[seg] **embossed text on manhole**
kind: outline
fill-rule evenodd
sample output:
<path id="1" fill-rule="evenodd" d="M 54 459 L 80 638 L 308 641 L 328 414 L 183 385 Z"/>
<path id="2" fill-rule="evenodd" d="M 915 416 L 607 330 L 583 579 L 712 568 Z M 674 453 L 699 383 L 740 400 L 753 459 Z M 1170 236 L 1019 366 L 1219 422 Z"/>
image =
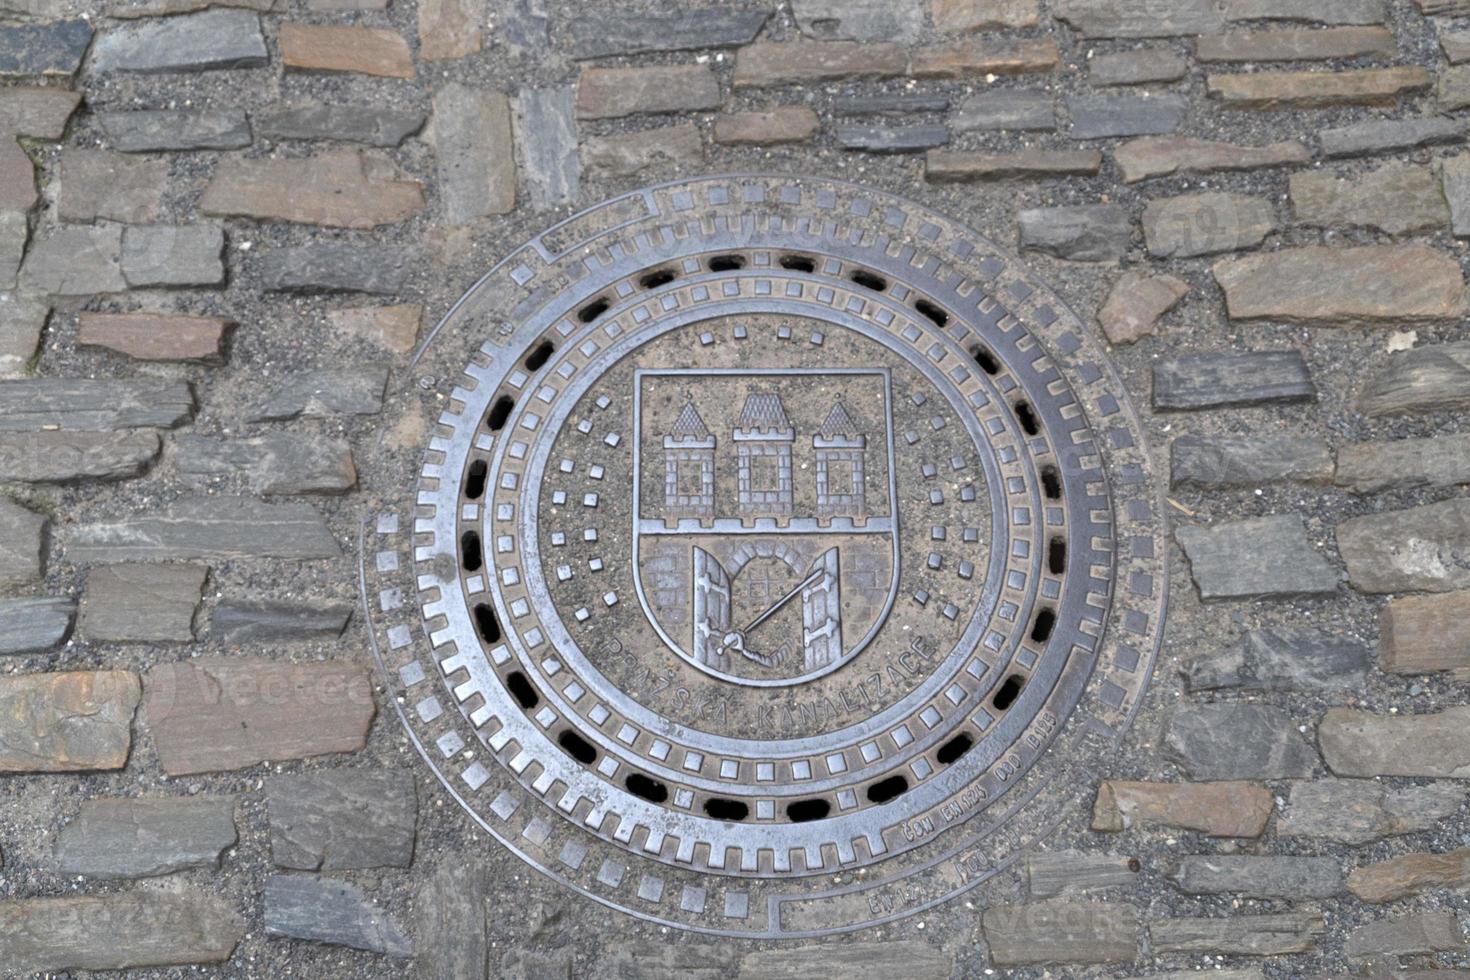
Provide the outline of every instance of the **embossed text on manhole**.
<path id="1" fill-rule="evenodd" d="M 377 647 L 419 748 L 480 824 L 533 865 L 591 899 L 658 922 L 707 932 L 768 937 L 827 934 L 912 914 L 984 882 L 1076 808 L 1140 702 L 1158 644 L 1165 591 L 1159 516 L 1141 430 L 1090 328 L 986 239 L 917 205 L 865 188 L 814 179 L 709 178 L 639 191 L 573 218 L 514 252 L 474 287 L 429 339 L 423 362 L 462 370 L 401 509 L 378 520 L 364 570 Z"/>

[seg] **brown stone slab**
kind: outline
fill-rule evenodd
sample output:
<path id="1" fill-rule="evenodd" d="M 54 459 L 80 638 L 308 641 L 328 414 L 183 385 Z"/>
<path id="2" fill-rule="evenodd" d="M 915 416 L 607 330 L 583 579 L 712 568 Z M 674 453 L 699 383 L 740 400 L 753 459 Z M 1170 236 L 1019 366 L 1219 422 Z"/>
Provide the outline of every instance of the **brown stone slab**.
<path id="1" fill-rule="evenodd" d="M 320 26 L 288 22 L 280 26 L 278 38 L 282 62 L 288 68 L 311 71 L 345 72 L 410 79 L 416 76 L 407 42 L 400 35 L 388 29 L 347 26 Z"/>
<path id="2" fill-rule="evenodd" d="M 1236 781 L 1189 783 L 1162 783 L 1108 780 L 1100 783 L 1093 810 L 1091 828 L 1096 831 L 1117 832 L 1142 826 L 1165 826 L 1196 831 L 1214 837 L 1258 837 L 1263 833 L 1274 806 L 1274 797 L 1266 785 L 1258 782 Z"/>
<path id="3" fill-rule="evenodd" d="M 1159 920 L 1148 923 L 1149 934 L 1155 952 L 1263 956 L 1275 956 L 1312 951 L 1327 928 L 1323 915 L 1313 912 L 1292 912 L 1272 915 L 1235 915 L 1224 917 L 1185 917 Z"/>
<path id="4" fill-rule="evenodd" d="M 152 890 L 109 895 L 30 899 L 0 902 L 0 961 L 7 970 L 27 974 L 51 971 L 93 971 L 225 962 L 245 933 L 245 920 L 220 897 L 190 889 L 174 893 Z"/>
<path id="5" fill-rule="evenodd" d="M 1338 776 L 1392 776 L 1470 778 L 1470 706 L 1455 706 L 1437 713 L 1384 715 L 1362 710 L 1337 707 L 1328 709 L 1318 727 L 1318 741 L 1327 766 Z"/>
<path id="6" fill-rule="evenodd" d="M 728 145 L 773 145 L 802 142 L 812 137 L 819 127 L 818 116 L 809 106 L 779 106 L 771 110 L 735 113 L 718 116 L 715 120 L 713 134 L 716 143 Z"/>
<path id="7" fill-rule="evenodd" d="M 16 86 L 0 89 L 0 134 L 21 136 L 49 140 L 59 140 L 63 135 L 68 121 L 81 101 L 81 93 L 55 87 Z"/>
<path id="8" fill-rule="evenodd" d="M 1433 82 L 1433 75 L 1421 67 L 1399 66 L 1390 68 L 1363 69 L 1334 72 L 1262 72 L 1250 74 L 1208 75 L 1206 81 L 1207 93 L 1227 107 L 1253 109 L 1311 109 L 1347 105 L 1370 106 L 1393 106 L 1402 97 L 1427 90 Z"/>
<path id="9" fill-rule="evenodd" d="M 609 177 L 627 177 L 658 166 L 672 164 L 682 167 L 692 166 L 702 162 L 703 146 L 698 127 L 690 123 L 631 133 L 589 138 L 583 145 L 582 154 L 583 164 L 589 173 Z"/>
<path id="10" fill-rule="evenodd" d="M 1018 966 L 1050 964 L 1132 963 L 1138 954 L 1138 920 L 1136 911 L 1132 906 L 1119 903 L 1093 903 L 1077 901 L 1052 901 L 1025 905 L 998 905 L 985 909 L 982 915 L 982 926 L 993 964 L 999 966 Z"/>
<path id="11" fill-rule="evenodd" d="M 993 181 L 1071 176 L 1090 176 L 1100 172 L 1103 154 L 1095 150 L 1022 150 L 1011 153 L 987 153 L 932 150 L 926 155 L 925 176 L 931 182 Z"/>
<path id="12" fill-rule="evenodd" d="M 73 148 L 62 152 L 59 170 L 58 214 L 67 221 L 88 221 L 104 219 L 125 223 L 145 223 L 159 218 L 169 177 L 169 163 L 163 159 L 142 158 L 89 148 Z"/>
<path id="13" fill-rule="evenodd" d="M 1387 673 L 1414 674 L 1448 670 L 1470 671 L 1470 591 L 1459 591 L 1439 595 L 1407 596 L 1391 599 L 1380 612 L 1379 666 Z"/>
<path id="14" fill-rule="evenodd" d="M 1470 402 L 1470 342 L 1435 344 L 1393 354 L 1369 382 L 1360 396 L 1359 409 L 1371 418 L 1403 412 L 1452 411 L 1460 409 Z"/>
<path id="15" fill-rule="evenodd" d="M 141 694 L 138 676 L 130 671 L 81 671 L 0 676 L 0 772 L 64 772 L 122 769 L 127 763 L 131 742 L 131 723 Z"/>
<path id="16" fill-rule="evenodd" d="M 1113 152 L 1126 184 L 1153 177 L 1185 172 L 1203 173 L 1221 171 L 1233 171 L 1307 163 L 1311 158 L 1311 152 L 1305 144 L 1297 140 L 1286 140 L 1262 146 L 1246 146 L 1182 136 L 1147 136 L 1123 143 Z"/>
<path id="17" fill-rule="evenodd" d="M 30 158 L 15 139 L 7 135 L 0 135 L 0 211 L 21 212 L 28 211 L 38 200 L 34 172 L 34 166 Z"/>
<path id="18" fill-rule="evenodd" d="M 1411 853 L 1353 869 L 1347 877 L 1347 888 L 1362 902 L 1378 904 L 1409 897 L 1429 889 L 1459 889 L 1470 886 L 1470 848 L 1461 848 L 1447 853 Z"/>
<path id="19" fill-rule="evenodd" d="M 963 32 L 1011 28 L 1031 27 L 1037 23 L 1039 0 L 930 0 L 930 13 L 935 29 L 941 32 Z"/>
<path id="20" fill-rule="evenodd" d="M 79 316 L 77 345 L 100 347 L 116 351 L 138 360 L 159 361 L 185 361 L 216 364 L 223 361 L 225 339 L 233 323 L 224 318 L 147 313 L 118 314 L 84 313 Z"/>
<path id="21" fill-rule="evenodd" d="M 482 22 L 486 20 L 485 0 L 420 0 L 417 6 L 418 14 L 419 57 L 427 61 L 459 59 L 481 50 L 483 39 Z"/>
<path id="22" fill-rule="evenodd" d="M 1263 321 L 1320 326 L 1400 326 L 1406 323 L 1456 323 L 1466 312 L 1465 282 L 1458 261 L 1447 253 L 1418 245 L 1337 248 L 1321 246 L 1293 248 L 1218 262 L 1211 270 L 1224 291 L 1229 317 L 1236 322 Z"/>
<path id="23" fill-rule="evenodd" d="M 1110 342 L 1116 344 L 1131 343 L 1146 335 L 1153 334 L 1157 320 L 1189 292 L 1189 284 L 1171 275 L 1152 276 L 1137 272 L 1127 272 L 1115 283 L 1097 317 L 1099 323 Z"/>
<path id="24" fill-rule="evenodd" d="M 119 564 L 96 567 L 88 571 L 79 613 L 78 632 L 86 639 L 99 642 L 187 642 L 193 639 L 193 629 L 208 568 L 197 564 Z"/>
<path id="25" fill-rule="evenodd" d="M 202 214 L 362 229 L 404 221 L 425 209 L 425 199 L 419 182 L 378 173 L 379 167 L 369 165 L 369 157 L 354 151 L 333 151 L 303 159 L 246 159 L 233 156 L 222 161 L 198 204 Z"/>
<path id="26" fill-rule="evenodd" d="M 410 353 L 416 345 L 422 318 L 422 308 L 416 304 L 401 304 L 385 307 L 360 307 L 327 312 L 327 320 L 333 328 L 346 334 L 364 339 L 375 345 L 400 354 Z"/>
<path id="27" fill-rule="evenodd" d="M 363 747 L 376 710 L 367 673 L 362 667 L 334 662 L 291 664 L 244 658 L 218 659 L 209 658 L 155 666 L 146 677 L 145 718 L 163 769 L 171 775 L 240 769 L 262 762 L 305 758 L 324 754 L 360 751 Z"/>
<path id="28" fill-rule="evenodd" d="M 909 73 L 918 78 L 960 78 L 976 75 L 1016 75 L 1053 71 L 1059 62 L 1059 52 L 1055 40 L 1050 38 L 1031 40 L 996 40 L 980 36 L 915 50 L 912 56 Z"/>
<path id="29" fill-rule="evenodd" d="M 618 118 L 641 113 L 672 113 L 717 108 L 722 102 L 718 79 L 708 65 L 691 64 L 627 68 L 583 68 L 578 79 L 575 106 L 576 117 L 580 119 L 599 119 Z"/>
<path id="30" fill-rule="evenodd" d="M 1325 60 L 1366 56 L 1392 57 L 1397 49 L 1392 34 L 1385 26 L 1348 26 L 1323 29 L 1289 28 L 1238 31 L 1200 37 L 1196 43 L 1196 59 L 1202 63 Z"/>
<path id="31" fill-rule="evenodd" d="M 898 44 L 839 41 L 814 42 L 798 41 L 794 42 L 761 42 L 738 49 L 733 87 L 745 88 L 841 80 L 892 78 L 903 74 L 908 69 L 908 55 Z"/>

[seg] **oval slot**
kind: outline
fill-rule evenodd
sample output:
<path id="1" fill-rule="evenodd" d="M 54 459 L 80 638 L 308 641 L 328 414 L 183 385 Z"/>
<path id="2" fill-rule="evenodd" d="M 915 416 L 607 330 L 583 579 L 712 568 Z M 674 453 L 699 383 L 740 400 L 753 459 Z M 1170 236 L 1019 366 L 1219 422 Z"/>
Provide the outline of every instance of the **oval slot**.
<path id="1" fill-rule="evenodd" d="M 579 310 L 577 316 L 582 323 L 590 323 L 607 311 L 610 305 L 607 299 L 603 297 L 598 297 Z"/>
<path id="2" fill-rule="evenodd" d="M 909 789 L 908 779 L 900 774 L 895 774 L 870 785 L 866 792 L 867 798 L 873 803 L 886 803 L 899 797 Z"/>
<path id="3" fill-rule="evenodd" d="M 1024 676 L 1014 673 L 1003 682 L 993 698 L 992 705 L 999 711 L 1005 711 L 1013 704 L 1019 695 L 1025 683 Z"/>
<path id="4" fill-rule="evenodd" d="M 816 266 L 814 260 L 807 256 L 791 254 L 782 256 L 779 260 L 779 264 L 785 269 L 807 273 L 814 273 Z"/>
<path id="5" fill-rule="evenodd" d="M 711 257 L 707 264 L 710 271 L 719 272 L 738 270 L 744 267 L 746 263 L 745 257 L 737 254 L 729 254 Z"/>
<path id="6" fill-rule="evenodd" d="M 513 671 L 506 678 L 506 687 L 523 710 L 529 711 L 539 704 L 539 696 L 525 675 L 518 671 Z"/>
<path id="7" fill-rule="evenodd" d="M 641 773 L 632 773 L 625 779 L 625 787 L 632 794 L 653 803 L 661 804 L 667 801 L 669 795 L 667 787 L 664 783 Z"/>
<path id="8" fill-rule="evenodd" d="M 949 317 L 947 313 L 936 305 L 925 300 L 917 300 L 914 309 L 937 325 L 942 327 L 947 324 Z"/>
<path id="9" fill-rule="evenodd" d="M 526 357 L 523 363 L 527 370 L 534 372 L 544 366 L 556 349 L 550 340 L 542 340 Z"/>
<path id="10" fill-rule="evenodd" d="M 570 756 L 581 764 L 590 766 L 596 762 L 597 752 L 595 748 L 580 735 L 573 731 L 567 730 L 561 733 L 558 738 L 558 743 Z"/>
<path id="11" fill-rule="evenodd" d="M 461 537 L 460 546 L 462 567 L 467 571 L 473 572 L 479 571 L 483 566 L 483 559 L 480 536 L 475 530 L 466 530 Z"/>
<path id="12" fill-rule="evenodd" d="M 1048 569 L 1051 574 L 1060 575 L 1065 571 L 1066 563 L 1066 544 L 1064 539 L 1060 537 L 1052 537 L 1048 544 Z"/>
<path id="13" fill-rule="evenodd" d="M 487 429 L 493 432 L 498 432 L 505 426 L 514 404 L 514 399 L 508 395 L 501 395 L 493 404 L 488 414 L 486 424 Z"/>
<path id="14" fill-rule="evenodd" d="M 853 271 L 850 275 L 851 280 L 855 283 L 866 288 L 879 292 L 886 291 L 888 284 L 886 279 L 874 273 L 861 269 Z"/>
<path id="15" fill-rule="evenodd" d="M 749 815 L 749 805 L 742 801 L 724 798 L 710 798 L 704 802 L 704 810 L 707 815 L 717 820 L 738 822 L 746 820 Z"/>
<path id="16" fill-rule="evenodd" d="M 1039 423 L 1032 408 L 1027 401 L 1018 401 L 1013 408 L 1024 432 L 1030 436 L 1037 436 L 1040 431 Z"/>
<path id="17" fill-rule="evenodd" d="M 976 346 L 971 349 L 971 355 L 978 365 L 989 375 L 997 375 L 1000 370 L 1000 364 L 992 352 L 981 346 Z"/>
<path id="18" fill-rule="evenodd" d="M 967 733 L 959 733 L 939 748 L 936 754 L 936 759 L 940 764 L 949 765 L 957 761 L 967 753 L 973 746 L 973 739 Z"/>
<path id="19" fill-rule="evenodd" d="M 1038 643 L 1045 643 L 1051 635 L 1056 621 L 1056 614 L 1051 608 L 1043 608 L 1036 615 L 1030 635 L 1031 640 Z"/>
<path id="20" fill-rule="evenodd" d="M 801 823 L 824 819 L 831 812 L 831 804 L 828 800 L 820 798 L 812 798 L 791 803 L 787 808 L 787 818 L 794 823 Z"/>
<path id="21" fill-rule="evenodd" d="M 485 489 L 488 467 L 484 460 L 475 459 L 468 468 L 464 493 L 467 499 L 476 500 L 482 496 Z"/>
<path id="22" fill-rule="evenodd" d="M 675 271 L 667 269 L 661 269 L 647 274 L 640 279 L 640 286 L 644 289 L 654 289 L 672 282 L 676 277 Z"/>
<path id="23" fill-rule="evenodd" d="M 1061 484 L 1057 468 L 1047 465 L 1042 468 L 1040 474 L 1044 493 L 1047 498 L 1053 500 L 1061 499 Z"/>
<path id="24" fill-rule="evenodd" d="M 502 638 L 502 631 L 495 613 L 490 605 L 482 603 L 476 605 L 473 610 L 473 616 L 477 631 L 484 642 L 488 644 L 495 644 L 500 642 Z"/>

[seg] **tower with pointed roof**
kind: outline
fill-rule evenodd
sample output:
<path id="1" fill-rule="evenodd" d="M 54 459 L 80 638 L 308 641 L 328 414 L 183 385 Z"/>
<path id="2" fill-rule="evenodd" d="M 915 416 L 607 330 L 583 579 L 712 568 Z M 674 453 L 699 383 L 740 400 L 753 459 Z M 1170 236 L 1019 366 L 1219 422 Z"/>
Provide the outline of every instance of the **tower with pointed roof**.
<path id="1" fill-rule="evenodd" d="M 747 397 L 733 433 L 738 455 L 738 508 L 741 519 L 769 517 L 783 522 L 791 517 L 793 509 L 793 483 L 792 454 L 794 432 L 777 393 L 757 391 Z"/>
<path id="2" fill-rule="evenodd" d="M 691 517 L 710 520 L 714 515 L 716 439 L 708 430 L 693 403 L 689 401 L 683 407 L 663 442 L 665 465 L 665 513 L 669 518 Z"/>
<path id="3" fill-rule="evenodd" d="M 849 517 L 859 521 L 866 517 L 865 494 L 865 435 L 860 431 L 839 399 L 834 403 L 813 439 L 816 461 L 817 517 L 825 523 L 835 517 Z"/>

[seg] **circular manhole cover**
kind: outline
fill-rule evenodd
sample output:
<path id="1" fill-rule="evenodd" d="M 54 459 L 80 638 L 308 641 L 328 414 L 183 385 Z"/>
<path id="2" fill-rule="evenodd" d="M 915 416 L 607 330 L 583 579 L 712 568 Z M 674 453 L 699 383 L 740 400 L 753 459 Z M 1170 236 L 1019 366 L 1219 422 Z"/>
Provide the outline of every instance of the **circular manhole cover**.
<path id="1" fill-rule="evenodd" d="M 797 936 L 848 930 L 926 909 L 996 874 L 1076 807 L 1140 701 L 1158 644 L 1165 592 L 1159 514 L 1140 427 L 1092 332 L 1014 259 L 970 231 L 914 204 L 867 188 L 819 180 L 741 176 L 695 180 L 631 193 L 567 220 L 516 251 L 473 288 L 428 340 L 429 362 L 465 371 L 433 433 L 404 519 L 380 518 L 363 572 L 376 609 L 375 638 L 416 743 L 453 792 L 490 833 L 544 873 L 605 904 L 673 926 L 734 935 Z"/>

